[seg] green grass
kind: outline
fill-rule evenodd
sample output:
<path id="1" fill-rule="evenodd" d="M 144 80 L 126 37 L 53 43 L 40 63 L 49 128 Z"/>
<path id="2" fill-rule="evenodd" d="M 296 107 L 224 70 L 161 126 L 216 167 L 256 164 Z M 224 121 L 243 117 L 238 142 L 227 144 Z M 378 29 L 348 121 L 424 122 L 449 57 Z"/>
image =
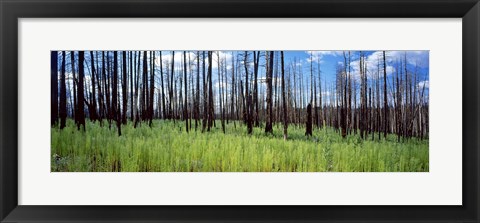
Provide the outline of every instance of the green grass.
<path id="1" fill-rule="evenodd" d="M 237 122 L 235 127 L 231 121 L 224 135 L 217 120 L 217 127 L 210 132 L 201 133 L 201 128 L 186 133 L 184 122 L 163 121 L 155 120 L 152 129 L 145 123 L 135 129 L 131 123 L 122 127 L 122 136 L 118 137 L 115 125 L 109 130 L 106 120 L 102 128 L 99 123 L 87 122 L 86 132 L 78 131 L 72 120 L 68 120 L 66 129 L 51 128 L 51 171 L 56 172 L 188 172 L 337 172 L 429 172 L 429 151 L 428 140 L 413 139 L 398 143 L 395 135 L 390 135 L 385 139 L 372 141 L 370 135 L 368 140 L 363 140 L 357 135 L 350 135 L 344 139 L 331 128 L 314 129 L 313 137 L 304 137 L 304 128 L 289 126 L 289 140 L 283 141 L 283 125 L 274 125 L 274 135 L 265 135 L 263 128 L 255 128 L 252 136 L 246 135 L 246 127 Z"/>

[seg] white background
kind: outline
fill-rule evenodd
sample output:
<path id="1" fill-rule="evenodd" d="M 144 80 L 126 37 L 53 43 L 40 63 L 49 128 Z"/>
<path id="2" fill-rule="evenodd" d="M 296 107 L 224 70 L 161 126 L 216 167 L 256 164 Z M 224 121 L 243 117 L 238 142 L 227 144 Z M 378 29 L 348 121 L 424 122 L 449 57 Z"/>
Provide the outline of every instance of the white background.
<path id="1" fill-rule="evenodd" d="M 461 19 L 19 19 L 19 205 L 112 205 L 259 204 L 383 205 L 427 205 L 462 205 L 462 96 L 461 92 L 462 64 Z M 237 49 L 262 50 L 430 50 L 430 172 L 426 173 L 50 173 L 50 50 L 214 50 L 233 50 Z"/>

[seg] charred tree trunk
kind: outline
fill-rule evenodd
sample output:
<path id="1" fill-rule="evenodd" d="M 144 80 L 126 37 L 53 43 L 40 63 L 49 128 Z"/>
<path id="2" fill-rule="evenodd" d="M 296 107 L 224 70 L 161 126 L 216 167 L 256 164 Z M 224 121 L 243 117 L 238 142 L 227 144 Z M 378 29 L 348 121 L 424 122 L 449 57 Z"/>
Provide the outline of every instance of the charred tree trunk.
<path id="1" fill-rule="evenodd" d="M 112 115 L 112 111 L 110 95 L 110 79 L 111 79 L 110 75 L 111 71 L 110 70 L 110 66 L 109 53 L 107 52 L 106 58 L 107 66 L 106 71 L 104 76 L 105 80 L 105 85 L 107 112 L 107 117 L 109 125 L 109 128 L 111 128 Z M 105 57 L 103 57 L 103 61 L 105 61 Z"/>
<path id="2" fill-rule="evenodd" d="M 74 103 L 73 104 L 73 116 L 75 124 L 77 124 L 78 119 L 77 118 L 78 109 L 77 92 L 77 84 L 78 84 L 76 76 L 75 67 L 75 52 L 71 50 L 70 55 L 71 63 L 72 79 Z"/>
<path id="3" fill-rule="evenodd" d="M 230 119 L 234 119 L 235 105 L 234 100 L 235 102 L 235 61 L 234 56 L 232 51 L 232 75 L 231 92 L 231 105 Z M 234 126 L 236 127 L 235 120 L 234 122 Z"/>
<path id="4" fill-rule="evenodd" d="M 200 71 L 200 62 L 199 57 L 200 59 L 200 53 L 201 52 L 197 51 L 197 72 L 196 85 L 195 100 L 194 107 L 195 113 L 194 111 L 195 117 L 195 131 L 197 130 L 197 126 L 199 121 L 200 111 Z"/>
<path id="5" fill-rule="evenodd" d="M 160 63 L 160 74 L 161 88 L 162 106 L 163 110 L 162 111 L 162 117 L 164 120 L 167 116 L 166 110 L 165 95 L 165 89 L 163 73 L 163 66 L 162 51 L 160 51 L 159 59 Z"/>
<path id="6" fill-rule="evenodd" d="M 66 55 L 65 51 L 62 51 L 62 58 L 61 73 L 60 92 L 60 129 L 63 129 L 66 125 L 67 111 L 67 107 L 66 88 L 65 66 L 66 58 L 65 60 Z"/>
<path id="7" fill-rule="evenodd" d="M 85 131 L 85 124 L 84 103 L 84 65 L 83 67 L 84 61 L 84 53 L 83 51 L 79 51 L 79 60 L 78 64 L 79 68 L 79 76 L 77 92 L 78 108 L 78 121 L 77 128 L 79 131 L 82 125 L 83 127 L 83 131 Z"/>
<path id="8" fill-rule="evenodd" d="M 122 116 L 122 122 L 123 124 L 127 124 L 127 106 L 128 101 L 127 86 L 127 52 L 123 50 L 122 55 L 122 96 L 123 94 L 122 99 L 123 103 L 122 104 L 122 111 L 123 109 Z"/>
<path id="9" fill-rule="evenodd" d="M 388 124 L 388 111 L 387 92 L 387 82 L 386 77 L 387 75 L 386 70 L 386 58 L 385 51 L 383 51 L 383 55 L 384 79 L 383 77 L 384 81 L 384 138 L 388 137 L 387 136 Z"/>
<path id="10" fill-rule="evenodd" d="M 170 84 L 169 89 L 169 119 L 173 119 L 173 107 L 172 109 L 173 103 L 173 89 L 174 71 L 174 57 L 175 51 L 172 51 L 172 55 L 171 70 Z"/>
<path id="11" fill-rule="evenodd" d="M 149 107 L 148 105 L 149 111 L 149 126 L 152 127 L 152 123 L 154 114 L 154 90 L 155 72 L 154 66 L 155 60 L 155 52 L 153 51 L 151 51 L 152 56 L 151 59 L 151 68 L 149 94 Z"/>
<path id="12" fill-rule="evenodd" d="M 186 55 L 186 51 L 184 51 L 183 53 L 184 61 L 183 59 L 184 65 L 184 70 L 183 68 L 184 74 L 184 94 L 185 94 L 184 98 L 184 102 L 183 115 L 185 122 L 186 126 L 186 130 L 187 134 L 189 132 L 188 119 L 188 107 L 187 100 L 188 96 L 187 89 L 187 66 Z"/>
<path id="13" fill-rule="evenodd" d="M 94 59 L 93 51 L 90 51 L 91 71 L 91 84 L 92 94 L 91 103 L 89 107 L 90 118 L 92 122 L 97 120 L 97 111 L 96 113 L 97 107 L 96 97 L 95 82 L 95 75 L 97 75 L 96 73 Z"/>
<path id="14" fill-rule="evenodd" d="M 254 125 L 257 127 L 259 127 L 260 123 L 259 122 L 258 95 L 258 69 L 259 65 L 260 51 L 256 52 L 254 50 L 254 77 L 253 102 L 254 110 L 255 108 L 254 115 Z"/>
<path id="15" fill-rule="evenodd" d="M 133 122 L 134 118 L 134 106 L 133 99 L 134 101 L 133 92 L 133 88 L 134 84 L 133 79 L 133 59 L 132 55 L 133 55 L 131 51 L 130 50 L 129 55 L 130 59 L 129 57 L 130 65 L 129 63 L 130 73 L 130 106 L 131 104 L 130 113 L 130 121 Z M 163 88 L 163 85 L 162 86 Z"/>
<path id="16" fill-rule="evenodd" d="M 139 86 L 140 68 L 140 60 L 141 52 L 138 52 L 138 55 L 137 53 L 136 53 L 134 61 L 136 61 L 137 67 L 135 70 L 135 90 L 134 107 L 135 117 L 134 128 L 138 127 L 137 126 L 140 122 L 139 105 L 138 106 L 139 96 Z M 138 56 L 138 60 L 135 58 L 137 58 L 137 54 Z"/>
<path id="17" fill-rule="evenodd" d="M 203 87 L 203 117 L 202 128 L 202 132 L 204 132 L 207 127 L 208 121 L 208 110 L 209 112 L 208 105 L 209 102 L 208 97 L 207 86 L 207 82 L 208 76 L 206 79 L 205 64 L 205 51 L 202 51 L 202 61 Z"/>
<path id="18" fill-rule="evenodd" d="M 266 79 L 267 85 L 267 96 L 266 101 L 267 105 L 267 109 L 265 133 L 272 133 L 273 135 L 273 129 L 272 125 L 273 119 L 273 113 L 272 92 L 273 67 L 274 53 L 273 51 L 269 51 L 268 63 Z"/>
<path id="19" fill-rule="evenodd" d="M 207 131 L 210 131 L 210 129 L 213 125 L 214 119 L 214 103 L 213 96 L 212 77 L 212 56 L 213 52 L 212 51 L 208 51 L 208 95 L 209 99 L 208 108 L 208 124 Z"/>
<path id="20" fill-rule="evenodd" d="M 112 102 L 113 116 L 116 122 L 117 126 L 118 135 L 121 136 L 121 116 L 118 101 L 118 58 L 117 51 L 114 51 L 113 66 L 114 72 L 113 70 L 112 91 Z"/>
<path id="21" fill-rule="evenodd" d="M 283 130 L 284 136 L 284 140 L 287 140 L 288 136 L 288 118 L 287 114 L 288 114 L 287 108 L 287 104 L 285 90 L 285 80 L 284 61 L 284 53 L 285 52 L 281 51 L 281 64 L 282 82 L 282 92 L 283 110 L 283 114 L 284 132 Z"/>
<path id="22" fill-rule="evenodd" d="M 246 106 L 244 109 L 244 116 L 245 122 L 247 125 L 247 132 L 248 134 L 252 134 L 253 130 L 251 112 L 251 104 L 252 102 L 251 95 L 248 89 L 249 84 L 248 81 L 248 65 L 247 67 L 248 61 L 248 53 L 249 52 L 245 51 L 244 59 L 245 75 L 246 79 L 245 80 L 245 88 L 246 102 Z"/>
<path id="23" fill-rule="evenodd" d="M 305 135 L 308 136 L 312 136 L 312 105 L 309 103 L 307 106 L 307 115 L 306 130 Z"/>
<path id="24" fill-rule="evenodd" d="M 58 92 L 58 51 L 51 51 L 51 126 L 56 126 L 58 122 Z"/>
<path id="25" fill-rule="evenodd" d="M 223 84 L 221 70 L 222 70 L 221 65 L 220 51 L 217 51 L 217 68 L 218 73 L 217 74 L 218 78 L 217 81 L 218 85 L 218 89 L 219 97 L 218 95 L 219 101 L 219 111 L 221 114 L 221 124 L 223 133 L 225 133 L 225 126 L 223 114 Z"/>

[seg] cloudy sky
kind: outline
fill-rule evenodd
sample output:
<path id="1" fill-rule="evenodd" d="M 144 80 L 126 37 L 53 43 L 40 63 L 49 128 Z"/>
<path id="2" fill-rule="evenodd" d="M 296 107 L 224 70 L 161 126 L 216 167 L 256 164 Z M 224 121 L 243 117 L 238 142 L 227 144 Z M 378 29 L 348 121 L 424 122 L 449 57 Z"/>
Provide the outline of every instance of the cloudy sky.
<path id="1" fill-rule="evenodd" d="M 284 51 L 286 75 L 293 73 L 294 66 L 297 74 L 301 72 L 303 76 L 303 86 L 309 86 L 310 82 L 310 70 L 313 66 L 314 79 L 318 80 L 319 69 L 322 81 L 322 94 L 328 96 L 330 88 L 335 84 L 336 69 L 343 66 L 345 62 L 344 54 L 351 57 L 350 62 L 353 78 L 359 79 L 360 62 L 359 64 L 360 51 Z M 421 89 L 425 85 L 427 98 L 428 97 L 429 71 L 429 51 L 385 51 L 387 64 L 387 75 L 389 87 L 393 83 L 390 78 L 395 74 L 397 67 L 406 57 L 407 61 L 407 69 L 410 74 L 417 72 L 418 85 Z M 216 89 L 220 86 L 224 87 L 218 80 L 218 55 L 222 62 L 227 61 L 227 73 L 229 82 L 228 85 L 232 84 L 231 83 L 232 60 L 243 65 L 238 66 L 236 73 L 240 72 L 243 80 L 245 71 L 243 66 L 244 54 L 245 51 L 214 51 L 212 64 L 213 70 L 213 84 Z M 376 78 L 378 70 L 377 66 L 380 65 L 380 77 L 383 77 L 383 51 L 362 51 L 366 58 L 366 63 L 369 80 Z M 265 51 L 261 51 L 260 58 L 259 75 L 259 93 L 265 92 L 265 83 L 262 83 L 266 76 L 265 63 Z M 175 51 L 175 71 L 177 77 L 183 77 L 183 51 Z M 189 62 L 189 72 L 196 74 L 196 65 L 197 51 L 187 51 L 186 57 Z M 172 56 L 172 51 L 161 51 L 164 75 L 170 67 Z M 160 69 L 160 51 L 155 51 L 155 70 L 156 88 L 160 87 L 159 85 Z M 249 54 L 248 64 L 249 74 L 253 73 L 253 55 L 251 50 Z M 85 54 L 85 66 L 90 67 L 90 55 L 88 51 Z M 280 68 L 280 53 L 276 50 L 275 55 L 277 64 L 277 68 Z M 90 75 L 90 69 L 86 68 L 86 77 L 88 83 Z M 71 70 L 67 65 L 67 77 L 71 77 Z M 309 97 L 310 92 L 308 87 L 304 87 L 305 93 Z M 121 53 L 119 53 L 119 69 L 121 69 Z M 66 62 L 70 62 L 70 56 L 68 52 Z M 227 85 L 228 91 L 228 95 L 232 87 Z M 99 54 L 99 59 L 101 62 L 101 54 Z M 281 72 L 276 69 L 279 76 Z"/>

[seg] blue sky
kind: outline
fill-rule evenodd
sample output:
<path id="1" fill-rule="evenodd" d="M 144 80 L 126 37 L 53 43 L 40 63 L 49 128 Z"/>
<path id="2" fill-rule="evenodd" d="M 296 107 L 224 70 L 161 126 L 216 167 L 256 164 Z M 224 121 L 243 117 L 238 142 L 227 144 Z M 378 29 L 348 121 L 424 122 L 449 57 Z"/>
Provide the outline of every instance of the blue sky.
<path id="1" fill-rule="evenodd" d="M 330 94 L 327 92 L 335 83 L 336 70 L 338 66 L 343 67 L 344 61 L 344 52 L 348 55 L 349 52 L 351 56 L 350 64 L 353 77 L 357 79 L 357 87 L 359 84 L 359 59 L 360 51 L 290 51 L 284 51 L 286 76 L 295 64 L 298 76 L 298 69 L 302 69 L 304 92 L 309 98 L 310 71 L 311 61 L 313 61 L 313 68 L 314 78 L 318 81 L 318 68 L 320 68 L 322 83 L 322 94 Z M 425 85 L 427 98 L 428 101 L 429 67 L 429 51 L 386 51 L 387 73 L 389 88 L 392 82 L 391 78 L 396 71 L 397 64 L 403 60 L 406 54 L 407 62 L 407 69 L 410 74 L 417 73 L 418 82 L 421 86 Z M 243 61 L 243 53 L 246 51 L 214 51 L 213 56 L 213 76 L 214 88 L 217 89 L 221 85 L 218 81 L 217 55 L 220 54 L 220 58 L 227 61 L 228 79 L 228 93 L 230 92 L 232 55 L 239 59 L 239 61 Z M 380 62 L 380 77 L 383 77 L 383 51 L 361 51 L 365 54 L 369 80 L 371 80 L 376 77 L 377 69 L 377 63 Z M 182 78 L 183 60 L 183 51 L 175 51 L 175 66 L 176 76 Z M 187 60 L 190 60 L 189 73 L 196 73 L 196 55 L 197 51 L 187 51 Z M 261 51 L 259 72 L 257 77 L 261 80 L 265 78 L 265 51 Z M 162 51 L 162 56 L 164 75 L 167 70 L 167 66 L 171 61 L 171 51 Z M 156 87 L 159 87 L 160 68 L 159 51 L 156 51 L 156 64 L 155 68 L 156 74 Z M 249 65 L 249 74 L 253 73 L 253 56 L 250 50 Z M 259 83 L 259 94 L 265 93 L 265 83 Z M 85 52 L 85 62 L 89 67 L 90 61 L 90 57 L 89 52 Z M 243 65 L 238 70 L 244 79 L 244 75 L 245 71 Z M 70 67 L 67 66 L 67 77 L 71 75 Z M 89 69 L 86 69 L 86 78 L 88 79 L 90 75 Z M 278 50 L 275 55 L 276 59 L 280 59 L 280 54 Z M 70 61 L 70 56 L 67 52 L 67 65 Z M 121 62 L 121 53 L 119 53 L 119 70 Z M 281 64 L 278 60 L 278 68 Z M 277 75 L 281 75 L 279 70 Z M 101 54 L 98 59 L 101 60 Z"/>

